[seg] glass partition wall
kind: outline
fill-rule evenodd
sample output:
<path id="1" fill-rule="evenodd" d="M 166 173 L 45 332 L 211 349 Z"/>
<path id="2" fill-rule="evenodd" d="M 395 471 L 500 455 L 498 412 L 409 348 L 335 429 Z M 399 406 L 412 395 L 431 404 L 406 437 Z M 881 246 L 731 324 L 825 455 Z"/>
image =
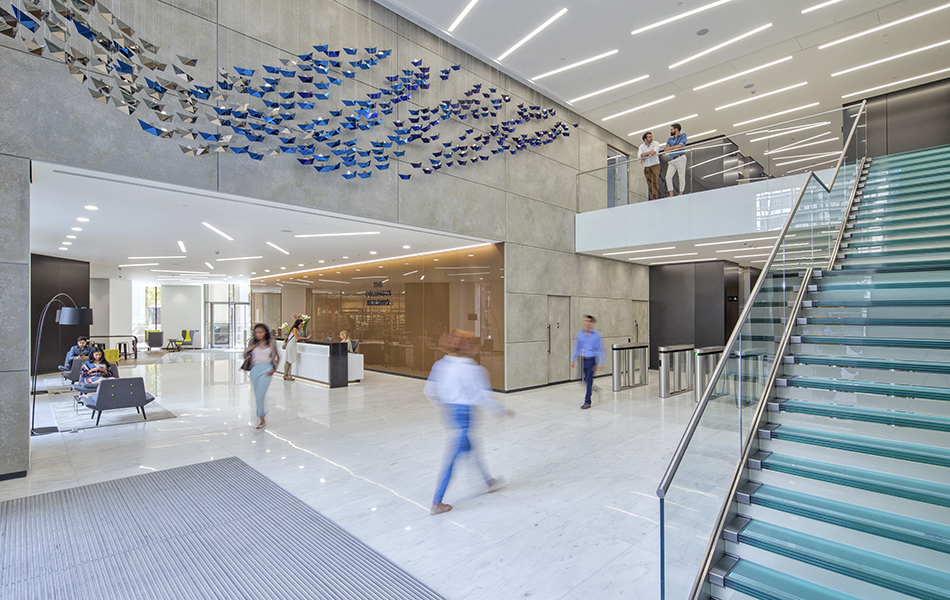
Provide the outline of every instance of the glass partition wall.
<path id="1" fill-rule="evenodd" d="M 362 263 L 289 274 L 251 282 L 251 314 L 255 322 L 263 322 L 283 336 L 282 324 L 292 325 L 294 314 L 306 314 L 311 317 L 305 332 L 315 341 L 338 341 L 342 330 L 358 343 L 357 352 L 363 354 L 366 368 L 421 377 L 427 376 L 433 362 L 443 356 L 438 347 L 439 336 L 456 328 L 473 332 L 478 341 L 479 351 L 475 359 L 489 371 L 492 388 L 504 389 L 504 246 L 488 244 L 461 250 Z"/>

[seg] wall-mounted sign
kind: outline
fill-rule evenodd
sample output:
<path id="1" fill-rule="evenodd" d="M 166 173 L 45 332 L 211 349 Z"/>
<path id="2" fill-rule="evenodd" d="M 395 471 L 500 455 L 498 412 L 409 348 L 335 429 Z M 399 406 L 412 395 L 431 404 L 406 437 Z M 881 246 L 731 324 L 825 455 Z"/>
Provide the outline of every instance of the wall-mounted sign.
<path id="1" fill-rule="evenodd" d="M 387 306 L 391 305 L 391 300 L 388 298 L 392 296 L 392 290 L 372 290 L 365 293 L 367 300 L 366 302 L 367 306 Z"/>

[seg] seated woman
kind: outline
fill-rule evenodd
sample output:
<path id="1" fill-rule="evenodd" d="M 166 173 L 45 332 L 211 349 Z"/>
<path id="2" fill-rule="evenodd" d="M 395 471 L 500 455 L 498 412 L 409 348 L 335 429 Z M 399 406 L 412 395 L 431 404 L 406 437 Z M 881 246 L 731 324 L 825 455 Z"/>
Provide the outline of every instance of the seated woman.
<path id="1" fill-rule="evenodd" d="M 348 353 L 353 353 L 355 350 L 354 346 L 354 342 L 348 335 L 347 331 L 344 330 L 340 332 L 340 343 L 347 343 L 347 349 Z"/>
<path id="2" fill-rule="evenodd" d="M 83 383 L 87 385 L 96 385 L 104 379 L 114 379 L 110 369 L 110 363 L 105 359 L 103 351 L 98 348 L 93 350 L 90 358 L 82 365 L 80 377 Z"/>

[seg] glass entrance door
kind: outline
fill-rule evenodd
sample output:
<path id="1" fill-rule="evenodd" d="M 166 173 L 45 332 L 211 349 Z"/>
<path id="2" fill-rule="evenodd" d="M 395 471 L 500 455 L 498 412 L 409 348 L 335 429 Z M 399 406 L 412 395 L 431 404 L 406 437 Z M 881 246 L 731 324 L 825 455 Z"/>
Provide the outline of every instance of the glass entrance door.
<path id="1" fill-rule="evenodd" d="M 233 318 L 231 330 L 232 331 L 231 348 L 245 348 L 250 338 L 251 334 L 250 303 L 246 302 L 244 303 L 237 303 L 233 304 Z"/>
<path id="2" fill-rule="evenodd" d="M 225 302 L 208 302 L 209 310 L 209 338 L 210 342 L 209 346 L 213 348 L 227 348 L 231 347 L 231 334 L 232 330 L 231 323 L 231 307 L 229 303 Z"/>

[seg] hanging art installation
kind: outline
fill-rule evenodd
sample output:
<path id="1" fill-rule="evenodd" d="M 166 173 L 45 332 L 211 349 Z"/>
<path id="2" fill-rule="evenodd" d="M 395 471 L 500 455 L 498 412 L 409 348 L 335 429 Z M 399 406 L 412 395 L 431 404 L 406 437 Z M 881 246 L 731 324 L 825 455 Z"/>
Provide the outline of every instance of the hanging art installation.
<path id="1" fill-rule="evenodd" d="M 339 173 L 346 179 L 366 179 L 396 163 L 399 179 L 409 180 L 414 169 L 426 174 L 487 161 L 494 155 L 516 155 L 528 148 L 550 144 L 570 135 L 570 125 L 556 119 L 556 109 L 520 104 L 509 108 L 511 96 L 481 83 L 473 84 L 460 99 L 438 99 L 438 87 L 462 67 L 458 64 L 437 70 L 439 81 L 433 80 L 431 67 L 416 59 L 392 74 L 378 75 L 393 52 L 374 47 L 330 49 L 329 44 L 315 45 L 306 54 L 290 55 L 272 66 L 220 68 L 214 83 L 199 83 L 193 74 L 200 58 L 177 55 L 162 62 L 159 46 L 143 39 L 101 2 L 94 0 L 23 0 L 22 9 L 12 4 L 10 13 L 0 7 L 0 35 L 20 40 L 28 52 L 62 61 L 73 78 L 86 85 L 92 99 L 137 119 L 143 131 L 159 138 L 177 141 L 182 153 L 193 157 L 230 152 L 255 161 L 288 156 L 317 173 Z M 407 105 L 405 119 L 391 118 L 398 105 Z M 523 133 L 533 122 L 547 128 Z"/>

